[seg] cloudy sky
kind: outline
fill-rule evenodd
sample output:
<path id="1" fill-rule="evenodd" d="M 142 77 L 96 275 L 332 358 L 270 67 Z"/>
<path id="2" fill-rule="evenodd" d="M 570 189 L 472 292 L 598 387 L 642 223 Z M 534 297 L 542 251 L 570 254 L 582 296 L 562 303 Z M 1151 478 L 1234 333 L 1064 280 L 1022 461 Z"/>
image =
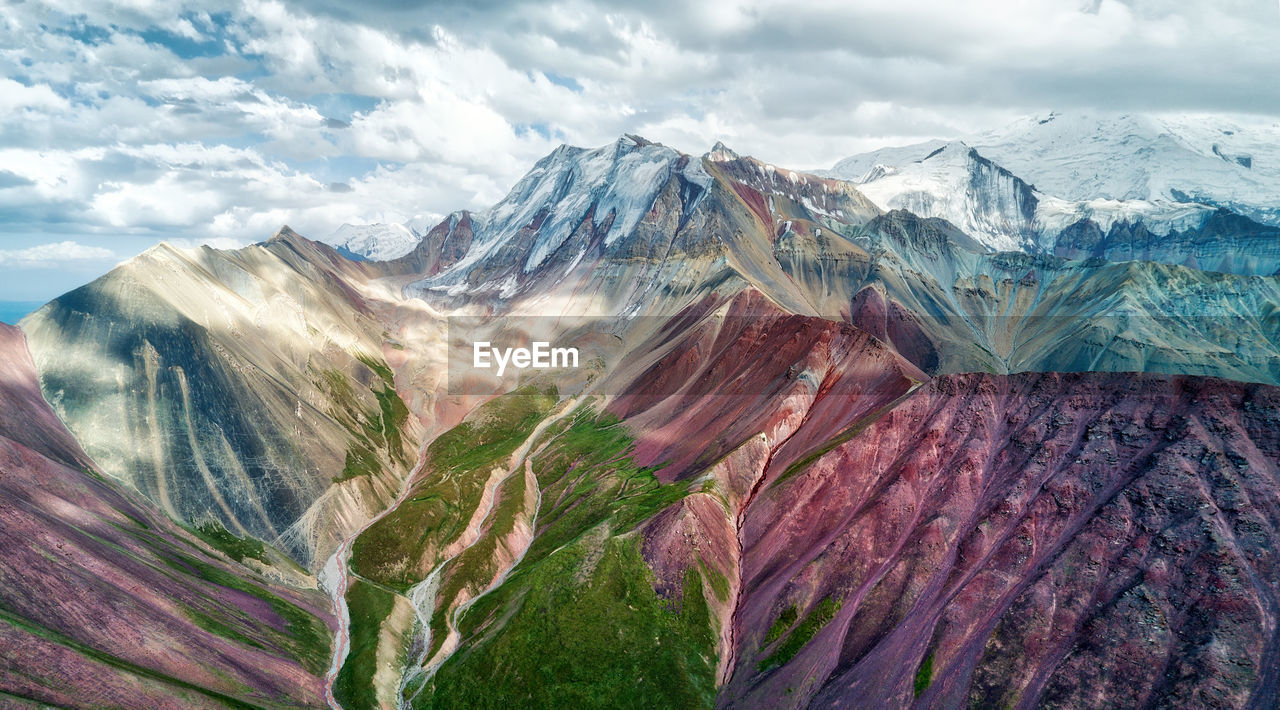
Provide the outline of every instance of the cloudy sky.
<path id="1" fill-rule="evenodd" d="M 894 0 L 890 2 L 796 0 L 689 3 L 684 0 L 527 2 L 422 0 L 255 0 L 189 3 L 182 0 L 0 0 L 0 300 L 46 300 L 160 240 L 232 246 L 266 239 L 281 223 L 320 238 L 344 222 L 394 221 L 492 204 L 540 157 L 561 143 L 599 146 L 628 131 L 698 154 L 720 138 L 739 151 L 791 167 L 828 167 L 840 157 L 880 146 L 962 135 L 1048 110 L 1185 111 L 1280 115 L 1280 4 L 1275 0 Z"/>

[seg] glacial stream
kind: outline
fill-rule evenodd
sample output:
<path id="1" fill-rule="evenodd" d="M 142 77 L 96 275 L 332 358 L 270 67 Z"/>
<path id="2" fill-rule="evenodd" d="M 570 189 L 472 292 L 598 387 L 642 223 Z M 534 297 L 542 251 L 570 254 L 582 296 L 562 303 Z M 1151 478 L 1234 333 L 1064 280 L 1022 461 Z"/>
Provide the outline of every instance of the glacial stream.
<path id="1" fill-rule="evenodd" d="M 576 397 L 562 402 L 556 411 L 539 423 L 509 459 L 507 469 L 495 469 L 486 483 L 482 500 L 483 512 L 476 510 L 466 530 L 449 547 L 456 551 L 437 562 L 428 576 L 409 590 L 408 595 L 416 613 L 415 636 L 411 645 L 417 652 L 413 662 L 404 667 L 397 693 L 397 707 L 405 708 L 405 692 L 416 682 L 417 686 L 407 700 L 411 702 L 424 687 L 434 673 L 452 654 L 458 644 L 457 623 L 463 613 L 484 595 L 501 585 L 515 567 L 522 561 L 532 542 L 542 498 L 531 464 L 531 446 L 547 427 L 574 411 L 578 401 Z M 537 494 L 533 509 L 529 514 L 529 535 L 524 547 L 506 567 L 480 592 L 453 609 L 446 624 L 447 636 L 434 657 L 427 658 L 431 643 L 430 619 L 435 610 L 440 579 L 446 566 L 482 538 L 481 533 L 492 512 L 499 488 L 513 475 L 522 475 Z M 400 506 L 408 496 L 426 460 L 426 450 L 431 442 L 425 442 L 419 454 L 417 464 L 407 477 L 396 499 L 344 540 L 326 562 L 319 575 L 320 586 L 333 598 L 333 612 L 338 621 L 331 663 L 325 677 L 325 698 L 332 710 L 343 710 L 333 694 L 334 683 L 350 649 L 350 615 L 345 597 L 350 579 L 349 564 L 352 544 L 363 532 Z"/>
<path id="2" fill-rule="evenodd" d="M 384 517 L 398 508 L 408 495 L 416 478 L 424 464 L 428 442 L 424 444 L 419 452 L 417 462 L 404 481 L 400 492 L 390 504 L 344 540 L 326 562 L 318 576 L 319 585 L 333 600 L 333 612 L 338 621 L 338 627 L 333 644 L 333 655 L 329 669 L 326 673 L 324 685 L 326 701 L 333 710 L 342 710 L 333 693 L 334 683 L 349 651 L 350 641 L 350 623 L 349 610 L 345 597 L 349 582 L 349 563 L 352 545 L 361 534 Z"/>

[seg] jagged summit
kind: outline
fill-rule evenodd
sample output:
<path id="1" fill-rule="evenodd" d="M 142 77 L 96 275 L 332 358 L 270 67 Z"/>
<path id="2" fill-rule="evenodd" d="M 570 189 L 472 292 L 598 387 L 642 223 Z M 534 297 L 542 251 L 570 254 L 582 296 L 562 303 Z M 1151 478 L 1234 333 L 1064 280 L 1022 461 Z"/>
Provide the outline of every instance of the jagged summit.
<path id="1" fill-rule="evenodd" d="M 268 241 L 286 241 L 294 239 L 306 239 L 294 230 L 289 225 L 284 224 L 270 237 Z"/>
<path id="2" fill-rule="evenodd" d="M 704 157 L 714 162 L 720 162 L 736 160 L 742 157 L 721 141 L 717 141 L 710 151 L 706 153 Z"/>
<path id="3" fill-rule="evenodd" d="M 855 182 L 861 192 L 883 209 L 905 209 L 925 217 L 938 217 L 948 220 L 987 248 L 996 251 L 1019 250 L 1036 247 L 1036 236 L 1032 228 L 1038 199 L 1032 186 L 998 165 L 986 159 L 963 141 L 933 141 L 906 147 L 880 151 L 840 161 L 830 174 Z"/>
<path id="4" fill-rule="evenodd" d="M 695 181 L 700 167 L 676 150 L 634 135 L 625 135 L 609 145 L 591 149 L 563 145 L 538 162 L 497 205 L 472 215 L 474 240 L 460 267 L 464 268 L 484 259 L 504 245 L 527 242 L 527 251 L 521 269 L 526 272 L 536 269 L 567 240 L 589 214 L 602 231 L 601 237 L 606 245 L 631 232 L 650 208 L 663 186 L 678 172 Z"/>

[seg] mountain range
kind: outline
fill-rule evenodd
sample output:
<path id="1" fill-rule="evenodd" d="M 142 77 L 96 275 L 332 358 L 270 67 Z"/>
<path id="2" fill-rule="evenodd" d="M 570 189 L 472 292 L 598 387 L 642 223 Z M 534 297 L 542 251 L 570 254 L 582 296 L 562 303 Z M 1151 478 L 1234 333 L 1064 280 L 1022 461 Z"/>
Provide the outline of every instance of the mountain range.
<path id="1" fill-rule="evenodd" d="M 718 145 L 699 157 L 630 134 L 595 150 L 563 146 L 541 160 L 492 208 L 448 214 L 435 225 L 345 226 L 324 245 L 284 227 L 266 241 L 240 250 L 154 248 L 37 310 L 4 335 L 6 495 L 0 622 L 31 650 L 0 666 L 2 696 L 58 705 L 428 707 L 1273 707 L 1280 697 L 1280 266 L 1273 131 L 1213 120 L 1049 116 L 965 141 L 937 142 L 850 157 L 820 175 L 771 165 Z M 473 342 L 546 342 L 578 348 L 578 366 L 498 373 L 468 366 Z M 116 651 L 107 634 L 136 617 L 147 621 Z"/>

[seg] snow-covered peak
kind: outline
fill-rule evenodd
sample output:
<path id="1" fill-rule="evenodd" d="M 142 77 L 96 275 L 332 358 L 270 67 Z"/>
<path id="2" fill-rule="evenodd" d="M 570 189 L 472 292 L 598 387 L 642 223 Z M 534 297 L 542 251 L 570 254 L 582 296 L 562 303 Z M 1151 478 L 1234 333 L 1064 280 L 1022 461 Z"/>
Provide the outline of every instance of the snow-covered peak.
<path id="1" fill-rule="evenodd" d="M 1027 118 L 968 139 L 978 151 L 1032 183 L 1043 192 L 1073 201 L 1094 199 L 1201 202 L 1227 207 L 1265 223 L 1280 224 L 1280 124 L 1266 120 L 1210 115 L 1057 113 Z"/>
<path id="2" fill-rule="evenodd" d="M 560 247 L 592 209 L 596 225 L 612 219 L 605 237 L 606 244 L 632 231 L 654 202 L 661 187 L 667 182 L 681 156 L 676 150 L 628 134 L 612 144 L 594 149 L 562 146 L 536 164 L 498 204 L 478 215 L 475 221 L 482 225 L 482 230 L 460 267 L 477 261 L 498 245 L 507 242 L 522 230 L 532 230 L 536 233 L 523 271 L 532 271 Z"/>
<path id="3" fill-rule="evenodd" d="M 390 260 L 406 255 L 414 249 L 420 240 L 422 232 L 417 232 L 406 224 L 355 224 L 345 223 L 323 240 L 334 246 L 369 260 Z"/>
<path id="4" fill-rule="evenodd" d="M 833 177 L 860 184 L 880 177 L 902 165 L 922 160 L 948 143 L 941 140 L 932 140 L 916 144 L 899 147 L 889 147 L 849 157 L 839 161 L 829 173 Z"/>
<path id="5" fill-rule="evenodd" d="M 721 141 L 717 141 L 711 149 L 704 157 L 713 162 L 726 162 L 739 159 L 741 156 Z"/>
<path id="6" fill-rule="evenodd" d="M 1040 235 L 1039 245 L 1047 251 L 1053 251 L 1059 235 L 1069 227 L 1083 220 L 1093 221 L 1104 233 L 1121 223 L 1143 223 L 1151 233 L 1160 235 L 1197 228 L 1211 216 L 1215 208 L 1202 204 L 1160 200 L 1115 200 L 1103 198 L 1076 201 L 1040 195 L 1033 225 L 1036 232 Z"/>
<path id="7" fill-rule="evenodd" d="M 908 147 L 885 149 L 839 161 L 832 174 L 859 184 L 858 190 L 883 210 L 904 209 L 925 217 L 939 217 L 947 220 L 991 250 L 1015 250 L 1024 248 L 1034 240 L 1030 230 L 1037 200 L 1030 186 L 1007 171 L 985 159 L 963 142 L 932 141 Z"/>
<path id="8" fill-rule="evenodd" d="M 1105 231 L 1118 223 L 1142 223 L 1156 235 L 1197 228 L 1221 205 L 1263 223 L 1280 224 L 1280 126 L 1216 116 L 1050 114 L 1020 120 L 1003 128 L 949 143 L 935 141 L 871 152 L 841 160 L 829 174 L 857 183 L 860 190 L 883 209 L 904 208 L 925 216 L 946 218 L 990 248 L 1053 250 L 1059 232 L 1080 220 L 1089 219 Z"/>

